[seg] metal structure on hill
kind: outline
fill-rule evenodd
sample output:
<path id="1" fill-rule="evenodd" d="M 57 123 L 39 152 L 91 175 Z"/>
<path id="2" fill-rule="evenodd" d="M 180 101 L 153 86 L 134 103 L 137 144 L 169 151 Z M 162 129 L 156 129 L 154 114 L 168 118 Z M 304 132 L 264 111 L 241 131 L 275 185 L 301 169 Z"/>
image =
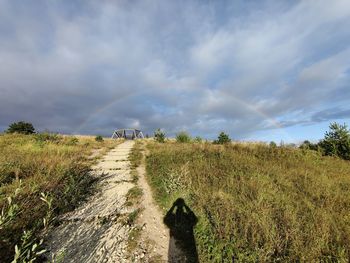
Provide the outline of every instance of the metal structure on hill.
<path id="1" fill-rule="evenodd" d="M 114 139 L 122 138 L 127 139 L 132 139 L 130 140 L 136 139 L 140 139 L 144 138 L 143 134 L 141 130 L 133 129 L 118 129 L 114 131 L 111 138 Z"/>

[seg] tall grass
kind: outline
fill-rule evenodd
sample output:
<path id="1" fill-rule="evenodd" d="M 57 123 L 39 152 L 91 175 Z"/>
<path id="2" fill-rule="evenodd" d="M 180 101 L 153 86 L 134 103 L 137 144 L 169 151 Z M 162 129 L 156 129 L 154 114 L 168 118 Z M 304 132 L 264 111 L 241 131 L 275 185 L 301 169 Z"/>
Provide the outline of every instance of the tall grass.
<path id="1" fill-rule="evenodd" d="M 184 198 L 199 219 L 195 233 L 200 262 L 273 262 L 349 262 L 350 255 L 350 162 L 331 157 L 322 157 L 317 152 L 283 147 L 270 147 L 262 145 L 239 145 L 181 144 L 171 143 L 161 144 L 149 143 L 150 154 L 147 158 L 147 168 L 148 180 L 153 188 L 156 199 L 165 212 L 178 197 Z"/>
<path id="2" fill-rule="evenodd" d="M 94 161 L 88 158 L 93 149 L 111 147 L 117 143 L 109 141 L 101 142 L 96 142 L 93 137 L 89 138 L 77 138 L 69 136 L 64 136 L 46 134 L 34 135 L 13 135 L 0 135 L 0 209 L 5 211 L 10 207 L 6 197 L 13 195 L 15 189 L 20 188 L 18 193 L 12 200 L 18 207 L 18 212 L 10 222 L 0 228 L 0 256 L 1 262 L 8 262 L 13 259 L 15 244 L 20 244 L 23 237 L 23 231 L 27 230 L 33 233 L 33 237 L 37 237 L 43 228 L 48 214 L 53 217 L 59 214 L 72 209 L 80 203 L 91 189 L 93 178 L 89 173 L 89 165 Z M 48 200 L 50 200 L 50 206 L 47 205 Z"/>

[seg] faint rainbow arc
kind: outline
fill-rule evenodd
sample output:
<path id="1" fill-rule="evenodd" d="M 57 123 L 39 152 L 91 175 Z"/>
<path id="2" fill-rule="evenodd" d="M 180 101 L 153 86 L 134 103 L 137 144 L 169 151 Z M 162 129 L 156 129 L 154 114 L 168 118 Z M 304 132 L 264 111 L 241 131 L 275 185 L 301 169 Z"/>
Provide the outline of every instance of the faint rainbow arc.
<path id="1" fill-rule="evenodd" d="M 230 99 L 231 98 L 236 102 L 244 106 L 245 108 L 259 116 L 263 119 L 267 121 L 273 126 L 278 129 L 282 130 L 282 132 L 286 135 L 288 139 L 293 140 L 291 136 L 286 132 L 284 127 L 276 120 L 268 115 L 263 111 L 260 109 L 258 109 L 245 101 L 236 97 L 231 95 Z M 137 93 L 134 93 L 123 96 L 118 96 L 118 97 L 107 104 L 99 108 L 95 111 L 93 112 L 75 129 L 74 133 L 76 133 L 80 131 L 91 119 L 100 113 L 103 112 L 113 105 L 121 100 L 136 94 Z"/>

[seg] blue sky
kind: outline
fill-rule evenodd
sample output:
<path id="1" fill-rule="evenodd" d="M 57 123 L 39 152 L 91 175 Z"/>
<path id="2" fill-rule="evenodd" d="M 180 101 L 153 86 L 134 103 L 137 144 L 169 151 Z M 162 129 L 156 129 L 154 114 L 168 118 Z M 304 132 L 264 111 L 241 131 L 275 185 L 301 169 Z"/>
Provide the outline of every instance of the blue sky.
<path id="1" fill-rule="evenodd" d="M 215 138 L 220 131 L 228 132 L 232 138 L 241 140 L 298 142 L 305 139 L 317 140 L 322 137 L 330 122 L 336 121 L 350 123 L 350 0 L 323 1 L 319 0 L 295 1 L 150 1 L 73 1 L 32 1 L 0 0 L 0 130 L 4 130 L 11 122 L 23 120 L 32 122 L 38 130 L 47 130 L 65 133 L 110 135 L 114 128 L 131 127 L 138 128 L 150 134 L 157 128 L 163 128 L 170 136 L 182 130 L 208 138 Z"/>

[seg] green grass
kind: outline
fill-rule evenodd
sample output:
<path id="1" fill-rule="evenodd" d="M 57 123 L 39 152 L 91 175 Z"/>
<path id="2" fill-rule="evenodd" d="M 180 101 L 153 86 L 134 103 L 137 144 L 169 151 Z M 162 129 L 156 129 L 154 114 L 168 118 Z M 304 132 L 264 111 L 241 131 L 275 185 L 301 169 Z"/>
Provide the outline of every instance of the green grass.
<path id="1" fill-rule="evenodd" d="M 43 228 L 43 218 L 47 217 L 49 212 L 53 218 L 60 214 L 73 209 L 81 202 L 92 189 L 94 180 L 89 173 L 89 166 L 96 160 L 88 158 L 94 149 L 101 148 L 108 149 L 120 142 L 112 141 L 96 142 L 93 137 L 78 137 L 54 135 L 0 135 L 0 210 L 8 211 L 7 197 L 13 194 L 16 188 L 21 187 L 18 195 L 11 201 L 18 206 L 18 213 L 7 223 L 0 228 L 0 254 L 1 262 L 8 262 L 13 259 L 15 243 L 20 245 L 20 240 L 24 230 L 33 231 L 34 238 L 38 236 Z M 48 211 L 48 205 L 41 198 L 41 193 L 46 193 L 48 197 L 52 198 L 52 211 Z"/>
<path id="2" fill-rule="evenodd" d="M 131 151 L 128 159 L 129 159 L 131 165 L 131 169 L 133 170 L 137 168 L 141 163 L 142 159 L 143 143 L 140 141 L 136 140 L 134 145 Z"/>
<path id="3" fill-rule="evenodd" d="M 237 262 L 349 262 L 350 255 L 350 162 L 330 157 L 322 157 L 317 152 L 283 147 L 272 148 L 264 145 L 252 144 L 243 145 L 231 144 L 223 146 L 208 144 L 184 144 L 168 143 L 164 144 L 148 143 L 150 153 L 146 160 L 148 179 L 153 189 L 156 200 L 165 212 L 178 197 L 182 197 L 200 220 L 194 230 L 200 262 L 232 262 L 232 258 Z"/>

